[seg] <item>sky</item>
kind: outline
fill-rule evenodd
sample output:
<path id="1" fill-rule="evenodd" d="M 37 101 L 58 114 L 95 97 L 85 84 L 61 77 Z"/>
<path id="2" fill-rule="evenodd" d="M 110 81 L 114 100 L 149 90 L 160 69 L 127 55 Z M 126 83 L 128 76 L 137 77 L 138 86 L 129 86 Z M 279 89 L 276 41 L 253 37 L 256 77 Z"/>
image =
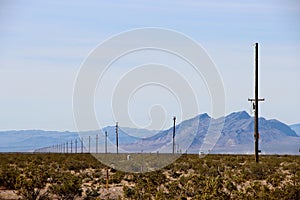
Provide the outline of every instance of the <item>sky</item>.
<path id="1" fill-rule="evenodd" d="M 83 63 L 94 49 L 107 39 L 122 32 L 138 28 L 155 27 L 177 31 L 191 38 L 202 46 L 215 64 L 222 78 L 226 97 L 225 104 L 225 113 L 244 110 L 250 113 L 251 104 L 246 99 L 253 97 L 254 67 L 254 51 L 253 46 L 254 42 L 259 42 L 260 82 L 260 97 L 264 97 L 267 101 L 260 103 L 259 114 L 268 119 L 277 119 L 287 124 L 300 123 L 300 61 L 300 25 L 299 21 L 300 9 L 299 1 L 280 0 L 264 1 L 175 1 L 66 1 L 62 0 L 32 1 L 0 0 L 0 130 L 40 129 L 49 130 L 76 130 L 73 113 L 73 91 L 78 73 Z M 172 97 L 160 88 L 145 87 L 147 98 L 143 98 L 143 92 L 132 96 L 133 101 L 128 103 L 130 112 L 141 127 L 148 127 L 149 113 L 146 111 L 154 112 L 154 117 L 165 114 L 167 119 L 174 115 L 179 115 L 179 109 L 174 98 L 170 103 L 165 100 Z M 165 61 L 169 60 L 169 55 L 164 54 L 157 56 L 157 52 L 148 52 L 144 51 L 127 57 L 111 66 L 111 74 L 106 76 L 107 83 L 105 88 L 109 88 L 122 77 L 121 71 L 130 68 L 130 63 L 135 65 L 150 62 L 149 57 Z M 106 101 L 101 87 L 97 87 L 95 98 L 95 111 L 97 118 L 103 121 L 102 125 L 112 125 L 117 120 L 122 124 L 122 119 L 116 119 L 107 107 L 97 102 Z M 210 114 L 212 106 L 209 99 L 209 92 L 205 89 L 205 85 L 200 79 L 199 84 L 204 96 L 199 109 L 200 113 L 206 112 Z M 193 83 L 193 73 L 187 70 L 183 74 Z M 176 67 L 180 61 L 173 57 L 168 65 Z M 158 102 L 167 105 L 163 110 L 158 106 L 155 97 L 159 96 Z M 166 120 L 164 127 L 171 126 L 172 120 Z M 184 115 L 179 121 L 185 119 Z M 133 63 L 136 59 L 140 61 Z"/>

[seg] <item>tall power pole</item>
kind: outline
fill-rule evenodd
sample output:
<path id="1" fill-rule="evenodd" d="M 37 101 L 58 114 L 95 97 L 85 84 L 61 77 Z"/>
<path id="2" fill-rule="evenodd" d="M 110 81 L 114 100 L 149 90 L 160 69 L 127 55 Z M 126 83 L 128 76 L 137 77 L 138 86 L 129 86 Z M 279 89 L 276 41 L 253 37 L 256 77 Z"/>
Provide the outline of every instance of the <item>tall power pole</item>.
<path id="1" fill-rule="evenodd" d="M 253 102 L 254 100 L 253 107 L 255 116 L 254 117 L 254 137 L 255 143 L 254 141 L 255 157 L 255 161 L 258 162 L 259 162 L 259 154 L 258 156 L 259 150 L 259 145 L 258 140 L 259 142 L 258 118 L 258 101 L 264 101 L 264 99 L 259 99 L 258 94 L 258 43 L 255 43 L 255 92 L 255 98 L 253 99 L 249 99 L 247 100 Z"/>
<path id="2" fill-rule="evenodd" d="M 172 135 L 173 143 L 173 148 L 172 152 L 174 155 L 175 151 L 175 128 L 176 122 L 176 118 L 174 115 L 173 120 L 173 137 Z"/>
<path id="3" fill-rule="evenodd" d="M 105 153 L 107 153 L 107 131 L 105 131 Z"/>
<path id="4" fill-rule="evenodd" d="M 118 122 L 116 122 L 116 149 L 118 155 Z"/>

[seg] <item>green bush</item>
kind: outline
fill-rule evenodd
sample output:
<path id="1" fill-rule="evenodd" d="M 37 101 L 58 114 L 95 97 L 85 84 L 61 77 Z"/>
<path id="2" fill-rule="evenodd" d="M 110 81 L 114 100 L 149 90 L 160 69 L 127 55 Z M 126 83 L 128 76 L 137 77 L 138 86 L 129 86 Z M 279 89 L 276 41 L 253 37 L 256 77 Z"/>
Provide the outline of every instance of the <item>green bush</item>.
<path id="1" fill-rule="evenodd" d="M 37 183 L 32 179 L 30 179 L 22 175 L 21 175 L 17 178 L 15 186 L 17 190 L 17 194 L 21 196 L 23 198 L 21 199 L 32 200 L 46 200 L 50 199 L 50 198 L 47 191 L 43 193 L 42 193 L 40 188 L 37 188 Z"/>
<path id="2" fill-rule="evenodd" d="M 124 179 L 125 173 L 120 171 L 116 171 L 109 179 L 109 183 L 113 183 L 117 184 L 122 183 L 120 182 Z"/>
<path id="3" fill-rule="evenodd" d="M 260 163 L 255 163 L 253 155 L 208 155 L 204 158 L 201 158 L 197 155 L 183 155 L 173 163 L 158 171 L 141 174 L 133 173 L 124 173 L 110 168 L 110 184 L 119 184 L 128 181 L 130 185 L 123 185 L 123 193 L 125 199 L 257 199 L 299 199 L 300 183 L 300 156 L 261 156 Z M 106 182 L 105 177 L 102 173 L 106 166 L 100 163 L 90 154 L 48 154 L 0 154 L 0 187 L 7 189 L 16 190 L 22 199 L 72 199 L 82 196 L 81 199 L 96 199 L 100 197 L 99 190 Z M 82 194 L 82 186 L 87 187 L 85 193 Z M 46 192 L 46 183 L 50 185 L 49 190 Z M 137 169 L 140 170 L 140 165 L 136 165 Z"/>
<path id="4" fill-rule="evenodd" d="M 99 188 L 92 187 L 91 189 L 88 188 L 85 193 L 86 193 L 86 195 L 84 199 L 85 200 L 93 200 L 98 199 L 96 198 L 100 196 L 99 189 Z"/>
<path id="5" fill-rule="evenodd" d="M 6 188 L 7 189 L 13 190 L 16 189 L 15 187 L 17 179 L 17 178 L 20 174 L 20 172 L 17 168 L 12 166 L 7 165 L 3 167 L 0 172 L 0 185 Z"/>
<path id="6" fill-rule="evenodd" d="M 82 192 L 81 185 L 82 182 L 80 178 L 77 176 L 70 173 L 69 173 L 64 172 L 57 175 L 59 176 L 55 177 L 54 182 L 50 187 L 50 192 L 56 195 L 57 195 L 60 200 L 72 200 L 76 198 L 74 197 L 81 196 Z"/>
<path id="7" fill-rule="evenodd" d="M 124 197 L 128 198 L 132 198 L 135 197 L 136 192 L 134 188 L 126 186 L 123 186 L 123 189 Z"/>

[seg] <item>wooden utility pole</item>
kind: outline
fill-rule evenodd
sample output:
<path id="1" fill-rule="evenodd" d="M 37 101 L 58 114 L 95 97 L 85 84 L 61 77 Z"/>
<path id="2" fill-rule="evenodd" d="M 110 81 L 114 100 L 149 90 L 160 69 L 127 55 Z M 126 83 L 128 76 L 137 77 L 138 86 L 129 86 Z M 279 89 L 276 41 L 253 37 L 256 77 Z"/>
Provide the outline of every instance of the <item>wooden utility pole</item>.
<path id="1" fill-rule="evenodd" d="M 107 131 L 105 131 L 105 153 L 107 153 Z"/>
<path id="2" fill-rule="evenodd" d="M 175 151 L 175 128 L 176 122 L 176 118 L 174 115 L 173 120 L 173 138 L 172 136 L 173 140 L 173 148 L 172 152 L 174 155 Z"/>
<path id="3" fill-rule="evenodd" d="M 254 100 L 253 107 L 255 116 L 254 117 L 254 138 L 255 142 L 254 146 L 255 150 L 255 160 L 258 164 L 259 160 L 259 145 L 258 141 L 259 141 L 258 116 L 258 101 L 264 101 L 264 99 L 259 99 L 258 96 L 258 43 L 255 43 L 255 92 L 255 98 L 253 99 L 249 99 L 247 100 L 253 102 Z"/>
<path id="4" fill-rule="evenodd" d="M 119 146 L 118 139 L 118 122 L 116 122 L 116 131 L 115 129 L 116 133 L 116 149 L 118 155 L 118 144 Z"/>

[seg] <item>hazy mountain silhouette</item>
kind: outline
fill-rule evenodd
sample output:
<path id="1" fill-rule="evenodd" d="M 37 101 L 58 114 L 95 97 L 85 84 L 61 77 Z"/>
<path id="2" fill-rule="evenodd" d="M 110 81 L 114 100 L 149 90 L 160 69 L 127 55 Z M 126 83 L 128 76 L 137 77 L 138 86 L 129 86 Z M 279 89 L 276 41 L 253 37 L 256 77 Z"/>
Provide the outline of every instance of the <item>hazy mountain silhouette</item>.
<path id="1" fill-rule="evenodd" d="M 254 123 L 253 118 L 244 111 L 231 114 L 225 117 L 225 122 L 222 134 L 215 148 L 215 152 L 239 153 L 237 152 L 246 153 L 252 153 L 254 150 L 254 137 L 253 133 Z M 262 153 L 283 154 L 297 154 L 300 146 L 300 137 L 287 125 L 275 119 L 267 120 L 262 117 L 259 120 L 259 147 Z"/>
<path id="2" fill-rule="evenodd" d="M 220 136 L 215 146 L 211 151 L 217 153 L 253 153 L 254 149 L 254 138 L 253 129 L 254 125 L 253 118 L 245 111 L 231 113 L 224 118 L 224 126 Z M 267 121 L 264 117 L 260 117 L 259 122 L 260 138 L 259 142 L 262 153 L 279 154 L 297 154 L 300 146 L 300 137 L 287 125 L 277 120 L 272 119 Z M 183 122 L 176 126 L 176 133 L 175 142 L 178 146 L 176 144 L 176 151 L 195 153 L 199 153 L 202 146 L 212 118 L 205 113 Z M 132 144 L 128 145 L 128 150 L 137 152 L 142 150 L 145 151 L 153 151 L 156 149 L 163 149 L 164 146 L 168 151 L 166 152 L 171 152 L 172 136 L 172 127 L 170 129 L 163 131 L 152 137 L 142 140 L 140 140 Z M 186 146 L 186 144 L 182 145 L 183 138 L 194 138 L 189 141 L 189 148 L 182 148 L 182 146 Z M 210 134 L 214 134 L 212 131 Z"/>
<path id="3" fill-rule="evenodd" d="M 295 131 L 298 136 L 300 136 L 300 124 L 292 124 L 294 125 L 290 125 L 290 128 Z"/>
<path id="4" fill-rule="evenodd" d="M 30 151 L 39 148 L 61 143 L 72 140 L 83 138 L 85 146 L 87 146 L 87 139 L 89 135 L 93 144 L 98 133 L 99 152 L 103 152 L 104 138 L 104 131 L 108 132 L 108 142 L 110 145 L 115 144 L 115 126 L 109 126 L 102 129 L 103 131 L 87 131 L 80 134 L 80 136 L 75 132 L 68 132 L 33 130 L 11 131 L 0 131 L 0 152 Z M 224 125 L 220 137 L 215 139 L 216 143 L 213 149 L 208 149 L 215 153 L 253 153 L 254 146 L 253 127 L 253 118 L 245 111 L 231 113 L 224 118 L 216 119 L 220 121 L 224 120 Z M 172 152 L 172 139 L 173 127 L 166 130 L 158 131 L 151 131 L 143 129 L 138 129 L 119 127 L 119 143 L 120 151 L 139 152 L 154 152 L 158 151 L 163 152 Z M 277 154 L 297 154 L 300 147 L 300 137 L 287 125 L 277 120 L 267 120 L 262 117 L 259 120 L 260 139 L 259 142 L 262 153 Z M 210 123 L 215 120 L 205 113 L 184 121 L 176 126 L 175 150 L 183 152 L 187 150 L 188 153 L 199 153 L 207 135 Z M 213 128 L 210 134 L 214 134 Z"/>

